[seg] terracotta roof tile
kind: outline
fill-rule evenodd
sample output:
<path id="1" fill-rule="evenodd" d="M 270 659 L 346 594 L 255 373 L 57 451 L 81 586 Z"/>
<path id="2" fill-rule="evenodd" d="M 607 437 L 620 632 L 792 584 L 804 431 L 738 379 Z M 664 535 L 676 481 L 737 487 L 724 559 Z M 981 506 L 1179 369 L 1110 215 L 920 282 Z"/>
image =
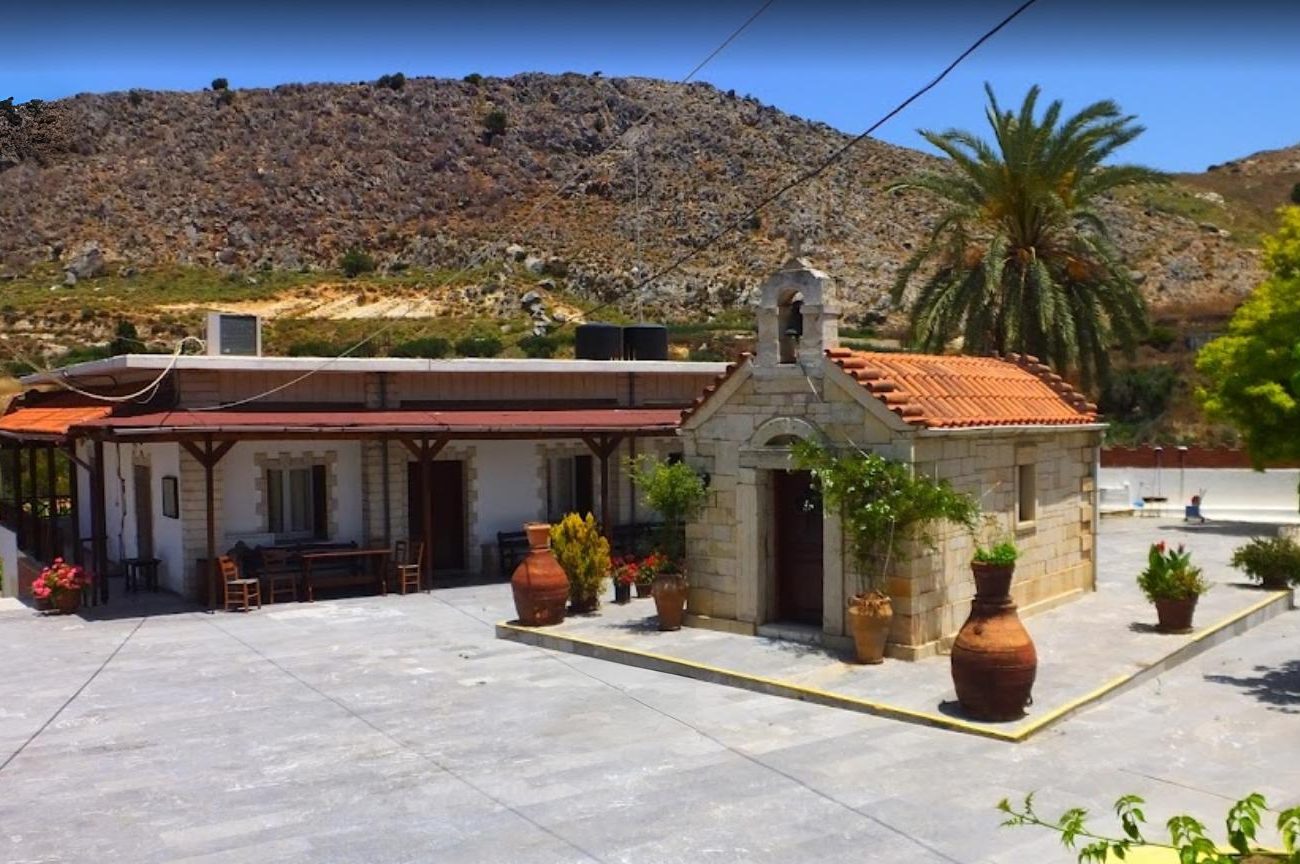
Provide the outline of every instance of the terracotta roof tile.
<path id="1" fill-rule="evenodd" d="M 111 407 L 104 405 L 71 407 L 39 407 L 19 408 L 0 418 L 0 433 L 6 433 L 14 437 L 38 436 L 49 437 L 63 437 L 71 426 L 108 416 L 111 412 Z"/>
<path id="2" fill-rule="evenodd" d="M 1005 358 L 849 351 L 845 348 L 827 351 L 828 360 L 839 366 L 908 423 L 929 428 L 945 428 L 981 426 L 1087 424 L 1097 422 L 1097 407 L 1034 357 L 1013 354 Z"/>
<path id="3" fill-rule="evenodd" d="M 747 352 L 741 354 L 736 361 L 728 365 L 722 374 L 717 376 L 711 384 L 705 387 L 700 396 L 693 400 L 692 404 L 681 411 L 681 421 L 684 422 L 701 408 L 704 403 L 737 371 L 749 362 L 753 355 Z"/>

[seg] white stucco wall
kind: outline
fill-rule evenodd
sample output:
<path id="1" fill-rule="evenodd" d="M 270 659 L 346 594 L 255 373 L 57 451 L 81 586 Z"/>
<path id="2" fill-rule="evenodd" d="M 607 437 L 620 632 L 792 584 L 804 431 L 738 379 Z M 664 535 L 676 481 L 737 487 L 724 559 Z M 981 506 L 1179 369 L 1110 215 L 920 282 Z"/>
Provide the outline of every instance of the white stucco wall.
<path id="1" fill-rule="evenodd" d="M 153 548 L 153 556 L 160 559 L 159 577 L 160 583 L 167 590 L 178 592 L 182 591 L 184 559 L 181 521 L 179 517 L 173 518 L 163 515 L 163 489 L 162 478 L 166 476 L 177 477 L 179 487 L 179 445 L 174 443 L 145 445 L 141 450 L 149 461 L 151 492 Z M 178 492 L 178 509 L 183 501 L 185 491 L 181 488 Z"/>
<path id="2" fill-rule="evenodd" d="M 521 531 L 524 523 L 537 520 L 544 515 L 544 488 L 539 487 L 539 448 L 534 441 L 483 441 L 475 444 L 478 491 L 477 522 L 469 531 L 483 542 L 495 542 L 497 531 Z M 472 560 L 478 550 L 470 550 Z"/>
<path id="3" fill-rule="evenodd" d="M 219 463 L 223 478 L 222 502 L 223 514 L 222 524 L 225 537 L 218 537 L 218 544 L 223 552 L 234 542 L 223 542 L 235 535 L 266 532 L 266 519 L 257 482 L 260 472 L 255 463 L 256 456 L 260 453 L 270 458 L 301 457 L 311 454 L 335 453 L 333 486 L 334 496 L 331 521 L 338 529 L 331 541 L 364 543 L 362 516 L 362 475 L 360 443 L 355 441 L 287 442 L 242 442 L 234 446 Z"/>
<path id="4" fill-rule="evenodd" d="M 1246 469 L 1178 469 L 1174 467 L 1157 471 L 1152 468 L 1101 468 L 1099 481 L 1104 509 L 1127 509 L 1144 496 L 1164 495 L 1168 500 L 1161 513 L 1176 517 L 1181 516 L 1193 495 L 1204 493 L 1202 516 L 1213 519 L 1277 522 L 1299 522 L 1297 484 L 1300 480 L 1300 469 L 1257 471 Z"/>
<path id="5" fill-rule="evenodd" d="M 4 526 L 0 526 L 0 577 L 2 581 L 0 588 L 0 597 L 17 597 L 18 583 L 17 565 L 18 555 L 16 534 L 10 529 Z"/>

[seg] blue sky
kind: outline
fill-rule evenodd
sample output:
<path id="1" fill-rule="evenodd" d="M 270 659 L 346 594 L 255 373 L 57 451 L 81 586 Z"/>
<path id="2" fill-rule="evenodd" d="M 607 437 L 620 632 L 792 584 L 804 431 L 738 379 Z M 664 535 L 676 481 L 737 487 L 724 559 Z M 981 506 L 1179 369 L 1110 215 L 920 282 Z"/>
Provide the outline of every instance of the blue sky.
<path id="1" fill-rule="evenodd" d="M 359 81 L 399 70 L 410 76 L 508 75 L 523 71 L 569 71 L 679 79 L 760 5 L 762 1 L 518 2 L 399 3 L 395 2 L 284 4 L 241 0 L 201 3 L 62 2 L 51 0 L 7 10 L 0 45 L 0 97 L 53 99 L 79 92 L 129 89 L 200 89 L 220 75 L 237 87 L 267 86 L 292 81 Z M 982 82 L 991 82 L 1005 104 L 1017 104 L 1030 83 L 1043 85 L 1045 97 L 1064 99 L 1067 111 L 1104 97 L 1114 99 L 1149 129 L 1122 157 L 1163 169 L 1198 171 L 1213 163 L 1300 142 L 1300 2 L 1249 0 L 1223 4 L 1194 0 L 1041 0 L 923 100 L 881 130 L 878 138 L 920 148 L 917 127 L 984 129 Z M 1018 4 L 991 0 L 862 0 L 779 0 L 700 74 L 699 78 L 855 134 L 938 71 L 972 39 Z"/>

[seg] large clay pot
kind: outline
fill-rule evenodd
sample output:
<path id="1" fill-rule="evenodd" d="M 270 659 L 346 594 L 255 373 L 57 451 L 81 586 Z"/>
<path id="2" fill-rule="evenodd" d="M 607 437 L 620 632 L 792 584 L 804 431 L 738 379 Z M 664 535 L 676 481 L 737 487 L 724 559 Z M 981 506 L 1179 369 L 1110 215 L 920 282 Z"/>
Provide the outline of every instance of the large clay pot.
<path id="1" fill-rule="evenodd" d="M 1021 718 L 1030 699 L 1037 668 L 1037 656 L 1033 641 L 1021 622 L 1009 593 L 1014 566 L 1006 567 L 972 563 L 977 592 L 969 616 L 959 632 L 951 652 L 951 671 L 959 702 L 964 713 L 970 718 L 985 721 L 1005 721 Z"/>
<path id="2" fill-rule="evenodd" d="M 567 577 L 550 550 L 550 526 L 545 523 L 527 523 L 525 527 L 530 547 L 528 554 L 514 571 L 511 581 L 519 623 L 525 626 L 543 626 L 561 623 L 565 616 L 565 606 L 568 599 L 569 585 Z"/>
<path id="3" fill-rule="evenodd" d="M 662 631 L 672 631 L 681 629 L 687 599 L 688 587 L 685 577 L 681 574 L 661 573 L 655 578 L 652 588 L 652 595 L 655 601 L 658 618 L 658 629 Z"/>
<path id="4" fill-rule="evenodd" d="M 847 609 L 848 626 L 854 642 L 856 662 L 863 664 L 875 665 L 883 662 L 893 616 L 892 603 L 887 595 L 872 595 L 865 598 L 856 597 L 851 600 Z"/>
<path id="5" fill-rule="evenodd" d="M 81 602 L 81 590 L 60 590 L 54 592 L 51 597 L 52 604 L 55 610 L 61 614 L 71 614 L 76 612 L 80 608 Z"/>
<path id="6" fill-rule="evenodd" d="M 1193 619 L 1198 597 L 1193 596 L 1189 598 L 1175 599 L 1161 599 L 1153 601 L 1156 607 L 1158 621 L 1157 628 L 1161 633 L 1179 634 L 1191 632 L 1193 628 Z"/>

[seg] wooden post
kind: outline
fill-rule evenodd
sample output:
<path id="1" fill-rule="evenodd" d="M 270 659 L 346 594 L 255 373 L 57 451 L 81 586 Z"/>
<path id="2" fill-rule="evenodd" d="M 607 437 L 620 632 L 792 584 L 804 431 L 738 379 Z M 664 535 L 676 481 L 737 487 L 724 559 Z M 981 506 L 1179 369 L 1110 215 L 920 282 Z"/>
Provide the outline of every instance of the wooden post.
<path id="1" fill-rule="evenodd" d="M 235 441 L 226 441 L 216 445 L 211 436 L 204 436 L 202 449 L 189 441 L 180 441 L 181 446 L 204 467 L 206 526 L 206 579 L 208 583 L 209 610 L 215 610 L 217 599 L 217 577 L 215 531 L 215 513 L 214 468 L 234 445 Z"/>
<path id="2" fill-rule="evenodd" d="M 69 469 L 70 494 L 71 532 L 73 540 L 73 562 L 77 565 L 83 565 L 84 552 L 82 546 L 80 522 L 80 517 L 78 460 L 75 453 L 75 444 L 69 441 L 67 454 Z"/>
<path id="3" fill-rule="evenodd" d="M 421 474 L 423 563 L 421 579 L 426 581 L 431 590 L 433 585 L 433 511 L 432 486 L 432 467 L 433 457 L 429 441 L 425 440 L 421 444 L 421 454 L 420 458 Z"/>
<path id="4" fill-rule="evenodd" d="M 48 512 L 47 532 L 48 542 L 48 556 L 51 560 L 56 557 L 62 557 L 62 550 L 58 541 L 57 486 L 57 479 L 55 455 L 55 447 L 52 443 L 46 446 L 46 465 L 48 477 L 48 496 L 47 500 Z"/>
<path id="5" fill-rule="evenodd" d="M 612 542 L 613 528 L 610 506 L 609 471 L 608 461 L 621 442 L 621 437 L 616 435 L 602 435 L 598 437 L 584 437 L 584 441 L 600 462 L 601 512 L 601 529 L 606 539 Z"/>
<path id="6" fill-rule="evenodd" d="M 40 521 L 37 511 L 37 506 L 40 496 L 37 472 L 38 463 L 37 448 L 33 445 L 28 448 L 28 470 L 29 488 L 28 492 L 31 504 L 31 513 L 29 542 L 32 547 L 34 557 L 46 564 L 43 546 L 43 541 Z"/>
<path id="7" fill-rule="evenodd" d="M 450 439 L 446 437 L 431 440 L 425 439 L 418 442 L 410 439 L 399 439 L 420 464 L 420 495 L 422 514 L 422 541 L 424 545 L 421 572 L 422 581 L 427 577 L 429 588 L 433 586 L 433 511 L 432 488 L 432 462 L 447 444 Z"/>
<path id="8" fill-rule="evenodd" d="M 93 573 L 100 601 L 107 604 L 109 597 L 107 570 L 107 524 L 105 488 L 104 444 L 102 440 L 97 438 L 93 445 L 93 470 L 91 474 L 92 514 L 92 551 Z"/>
<path id="9" fill-rule="evenodd" d="M 216 603 L 216 582 L 215 529 L 214 462 L 212 458 L 212 438 L 206 438 L 204 444 L 204 454 L 206 458 L 202 462 L 204 467 L 206 523 L 206 562 L 209 591 L 209 609 L 214 611 Z"/>
<path id="10" fill-rule="evenodd" d="M 20 442 L 13 450 L 13 479 L 15 512 L 14 517 L 14 522 L 17 546 L 19 550 L 26 551 L 26 543 L 24 527 L 23 496 L 23 468 L 21 455 L 24 448 Z"/>

